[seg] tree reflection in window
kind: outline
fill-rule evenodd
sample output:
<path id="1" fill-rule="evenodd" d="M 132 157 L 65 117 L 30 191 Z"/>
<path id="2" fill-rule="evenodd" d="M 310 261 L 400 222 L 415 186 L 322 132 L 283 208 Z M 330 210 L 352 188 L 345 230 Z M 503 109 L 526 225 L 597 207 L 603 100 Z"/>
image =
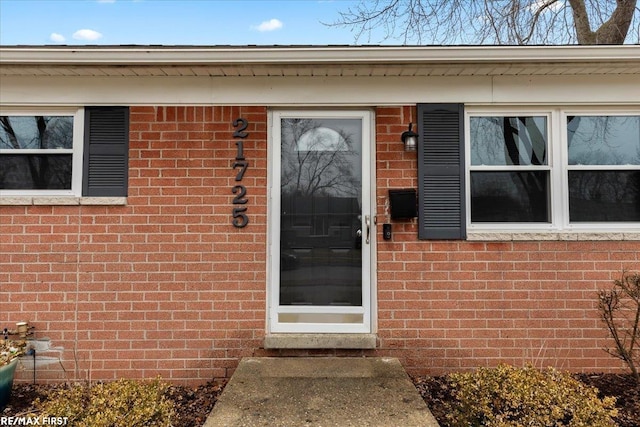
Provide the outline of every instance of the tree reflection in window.
<path id="1" fill-rule="evenodd" d="M 284 305 L 306 305 L 325 306 L 329 305 L 362 306 L 362 233 L 361 229 L 362 207 L 362 118 L 289 118 L 281 120 L 281 144 L 280 281 L 279 304 Z"/>
<path id="2" fill-rule="evenodd" d="M 471 192 L 471 222 L 550 222 L 549 168 L 547 166 L 547 118 L 543 116 L 480 116 L 470 118 L 470 141 L 472 170 L 470 174 Z"/>
<path id="3" fill-rule="evenodd" d="M 632 221 L 640 221 L 640 116 L 567 116 L 567 143 L 569 170 L 568 177 L 570 221 L 575 222 Z"/>
<path id="4" fill-rule="evenodd" d="M 299 196 L 315 196 L 358 197 L 360 185 L 359 171 L 354 171 L 354 162 L 357 163 L 359 155 L 354 146 L 354 137 L 346 131 L 347 127 L 344 122 L 354 122 L 351 126 L 355 125 L 360 126 L 360 120 L 327 120 L 323 121 L 312 119 L 283 119 L 282 124 L 282 144 L 281 159 L 282 163 L 281 182 L 282 193 Z"/>
<path id="5" fill-rule="evenodd" d="M 0 116 L 0 161 L 3 165 L 0 169 L 0 189 L 71 189 L 73 148 L 73 116 Z"/>

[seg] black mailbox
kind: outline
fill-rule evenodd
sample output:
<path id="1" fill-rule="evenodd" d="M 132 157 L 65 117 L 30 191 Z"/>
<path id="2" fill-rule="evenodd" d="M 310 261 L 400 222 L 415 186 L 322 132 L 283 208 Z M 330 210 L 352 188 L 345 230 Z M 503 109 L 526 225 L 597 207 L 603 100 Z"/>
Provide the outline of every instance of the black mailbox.
<path id="1" fill-rule="evenodd" d="M 417 191 L 414 189 L 390 189 L 389 191 L 390 211 L 392 219 L 409 219 L 417 217 Z"/>

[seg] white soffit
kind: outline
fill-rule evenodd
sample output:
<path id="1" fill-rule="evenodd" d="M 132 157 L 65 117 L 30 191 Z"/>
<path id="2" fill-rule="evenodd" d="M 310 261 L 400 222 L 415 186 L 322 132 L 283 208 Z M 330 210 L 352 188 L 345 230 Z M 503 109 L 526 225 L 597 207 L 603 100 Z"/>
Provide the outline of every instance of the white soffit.
<path id="1" fill-rule="evenodd" d="M 391 76 L 455 76 L 640 74 L 640 45 L 623 45 L 619 46 L 441 46 L 432 47 L 418 46 L 325 46 L 223 47 L 103 46 L 6 46 L 0 47 L 0 75 L 29 76 L 228 76 L 236 77 L 253 76 Z"/>

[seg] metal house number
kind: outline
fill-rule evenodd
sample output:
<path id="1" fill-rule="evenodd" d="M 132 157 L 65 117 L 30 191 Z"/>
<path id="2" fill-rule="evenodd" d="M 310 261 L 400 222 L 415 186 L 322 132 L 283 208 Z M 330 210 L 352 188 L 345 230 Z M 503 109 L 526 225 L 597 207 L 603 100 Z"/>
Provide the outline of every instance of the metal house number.
<path id="1" fill-rule="evenodd" d="M 232 123 L 236 129 L 233 134 L 233 138 L 240 138 L 236 141 L 237 151 L 233 166 L 233 170 L 238 169 L 235 179 L 236 182 L 241 182 L 248 167 L 248 161 L 245 159 L 243 151 L 243 139 L 249 135 L 245 131 L 248 125 L 248 121 L 243 118 L 238 118 Z M 246 205 L 249 200 L 245 197 L 247 191 L 245 185 L 239 184 L 232 187 L 232 192 L 236 196 L 233 198 L 232 223 L 236 228 L 243 228 L 250 222 L 246 213 L 247 209 Z M 236 207 L 235 205 L 241 205 Z"/>

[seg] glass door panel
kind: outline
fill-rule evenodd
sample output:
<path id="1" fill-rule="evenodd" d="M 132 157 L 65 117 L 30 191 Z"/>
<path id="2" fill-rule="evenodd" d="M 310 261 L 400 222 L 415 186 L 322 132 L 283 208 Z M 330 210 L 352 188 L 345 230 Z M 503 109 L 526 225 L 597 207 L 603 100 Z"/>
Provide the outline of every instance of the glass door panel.
<path id="1" fill-rule="evenodd" d="M 272 319 L 277 324 L 316 325 L 316 329 L 324 329 L 321 325 L 366 324 L 364 305 L 368 306 L 368 267 L 364 273 L 363 260 L 371 253 L 368 249 L 369 239 L 365 225 L 369 225 L 369 196 L 364 191 L 364 160 L 365 120 L 360 112 L 355 118 L 351 113 L 338 115 L 324 114 L 279 115 L 277 125 L 279 166 L 277 182 L 272 188 L 278 192 L 278 259 L 272 259 L 272 269 L 277 280 L 272 301 L 277 308 Z"/>

